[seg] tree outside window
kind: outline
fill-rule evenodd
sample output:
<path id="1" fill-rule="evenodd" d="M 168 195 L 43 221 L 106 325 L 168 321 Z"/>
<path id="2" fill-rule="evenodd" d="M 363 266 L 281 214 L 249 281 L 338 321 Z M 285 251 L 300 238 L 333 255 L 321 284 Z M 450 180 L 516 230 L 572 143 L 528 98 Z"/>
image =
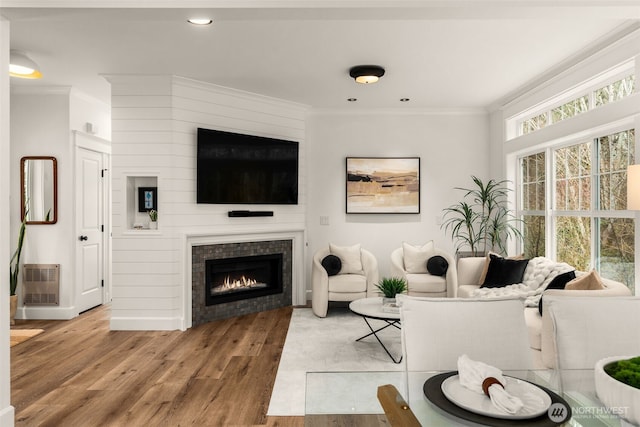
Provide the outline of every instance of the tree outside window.
<path id="1" fill-rule="evenodd" d="M 520 179 L 521 185 L 521 208 L 522 212 L 524 245 L 523 251 L 526 258 L 532 258 L 538 256 L 544 256 L 546 251 L 545 230 L 546 223 L 545 218 L 546 199 L 545 195 L 546 175 L 546 152 L 541 152 L 522 158 L 520 163 L 521 169 L 521 175 Z"/>
<path id="2" fill-rule="evenodd" d="M 577 144 L 531 155 L 520 159 L 520 215 L 523 220 L 524 252 L 527 257 L 549 255 L 545 235 L 554 235 L 555 260 L 566 262 L 580 270 L 587 271 L 594 267 L 605 277 L 621 281 L 634 290 L 635 238 L 634 213 L 626 211 L 626 170 L 628 165 L 635 163 L 635 129 L 630 129 Z M 554 175 L 550 181 L 545 178 L 547 152 L 552 153 Z M 553 207 L 548 213 L 545 209 L 546 185 L 550 185 L 553 190 Z M 553 231 L 547 234 L 549 226 Z"/>

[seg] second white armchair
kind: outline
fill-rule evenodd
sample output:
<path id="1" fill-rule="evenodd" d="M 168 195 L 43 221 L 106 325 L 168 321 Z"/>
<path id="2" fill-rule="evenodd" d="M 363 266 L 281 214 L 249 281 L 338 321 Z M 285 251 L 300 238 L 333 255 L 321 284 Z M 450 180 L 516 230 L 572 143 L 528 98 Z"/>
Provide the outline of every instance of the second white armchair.
<path id="1" fill-rule="evenodd" d="M 408 282 L 408 295 L 424 297 L 456 297 L 457 283 L 457 272 L 454 257 L 445 251 L 435 247 L 432 241 L 422 246 L 415 246 L 404 242 L 402 247 L 395 249 L 391 255 L 391 275 L 403 278 Z M 432 265 L 428 267 L 429 259 Z"/>

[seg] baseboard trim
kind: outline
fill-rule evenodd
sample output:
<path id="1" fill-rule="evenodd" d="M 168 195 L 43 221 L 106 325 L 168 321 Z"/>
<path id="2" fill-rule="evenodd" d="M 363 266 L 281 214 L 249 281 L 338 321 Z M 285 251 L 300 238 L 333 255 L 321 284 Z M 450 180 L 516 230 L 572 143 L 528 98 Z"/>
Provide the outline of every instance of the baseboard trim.
<path id="1" fill-rule="evenodd" d="M 73 307 L 45 306 L 22 306 L 24 307 L 19 307 L 16 313 L 16 319 L 29 320 L 69 320 L 78 316 L 77 308 Z"/>
<path id="2" fill-rule="evenodd" d="M 13 427 L 15 422 L 15 411 L 14 407 L 10 405 L 10 406 L 1 409 L 0 412 L 0 425 L 6 427 Z"/>
<path id="3" fill-rule="evenodd" d="M 141 318 L 137 317 L 133 318 L 129 317 L 112 317 L 110 320 L 110 330 L 137 331 L 149 331 L 172 330 L 184 330 L 183 323 L 181 318 Z"/>

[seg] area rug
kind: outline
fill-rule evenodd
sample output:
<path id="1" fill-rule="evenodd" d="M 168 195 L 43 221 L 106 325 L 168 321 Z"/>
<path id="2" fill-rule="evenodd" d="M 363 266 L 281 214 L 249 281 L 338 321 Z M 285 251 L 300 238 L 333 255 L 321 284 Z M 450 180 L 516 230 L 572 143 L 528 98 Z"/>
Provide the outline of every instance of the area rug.
<path id="1" fill-rule="evenodd" d="M 10 347 L 12 347 L 27 340 L 40 334 L 45 331 L 42 329 L 10 329 Z"/>
<path id="2" fill-rule="evenodd" d="M 316 317 L 309 308 L 298 308 L 293 311 L 274 386 L 267 415 L 273 416 L 300 416 L 305 414 L 306 377 L 308 372 L 365 372 L 369 371 L 380 372 L 402 371 L 404 367 L 403 363 L 395 364 L 372 335 L 356 343 L 356 339 L 370 332 L 362 317 L 354 314 L 344 307 L 330 308 L 327 317 L 321 318 Z M 400 331 L 395 328 L 388 328 L 378 334 L 394 357 L 399 358 L 401 351 Z M 384 326 L 384 322 L 370 319 L 374 327 Z"/>

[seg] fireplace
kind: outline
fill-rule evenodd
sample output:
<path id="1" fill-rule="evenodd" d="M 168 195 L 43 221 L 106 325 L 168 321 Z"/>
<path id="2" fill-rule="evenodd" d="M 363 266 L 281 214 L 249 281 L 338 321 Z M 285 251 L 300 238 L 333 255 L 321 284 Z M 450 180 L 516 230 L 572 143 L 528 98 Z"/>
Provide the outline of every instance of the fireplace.
<path id="1" fill-rule="evenodd" d="M 293 275 L 293 239 L 279 239 L 193 245 L 191 260 L 191 326 L 195 326 L 206 322 L 284 307 L 292 305 Z"/>
<path id="2" fill-rule="evenodd" d="M 254 298 L 283 292 L 282 276 L 282 254 L 270 254 L 268 255 L 261 255 L 237 257 L 222 259 L 210 259 L 205 261 L 205 300 L 207 306 L 245 299 Z"/>

